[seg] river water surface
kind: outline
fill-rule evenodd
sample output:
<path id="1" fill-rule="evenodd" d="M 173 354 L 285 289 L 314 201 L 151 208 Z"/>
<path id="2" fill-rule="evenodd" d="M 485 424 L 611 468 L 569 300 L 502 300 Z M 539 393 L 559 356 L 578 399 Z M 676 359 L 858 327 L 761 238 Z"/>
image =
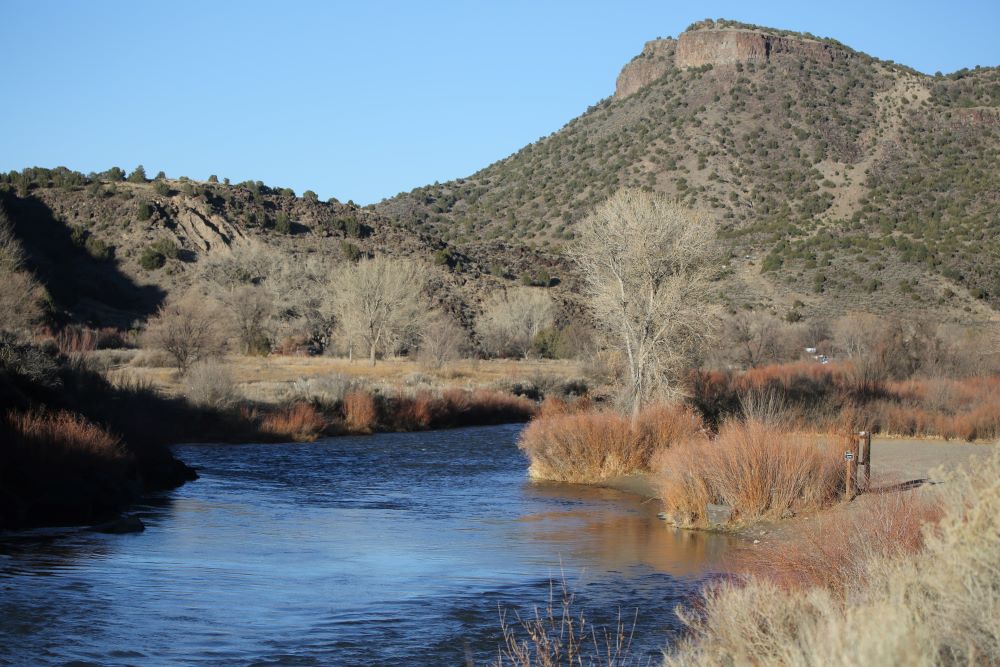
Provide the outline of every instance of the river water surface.
<path id="1" fill-rule="evenodd" d="M 656 519 L 657 504 L 611 490 L 529 482 L 525 475 L 526 464 L 515 444 L 520 425 L 419 433 L 337 438 L 310 444 L 264 445 L 196 445 L 176 447 L 177 455 L 200 470 L 201 479 L 135 509 L 148 527 L 142 534 L 106 535 L 71 529 L 0 535 L 0 664 L 198 665 L 438 665 L 485 664 L 497 654 L 500 608 L 527 614 L 548 602 L 551 582 L 565 579 L 590 622 L 615 623 L 620 608 L 629 628 L 636 617 L 633 647 L 651 663 L 677 628 L 674 606 L 694 593 L 715 568 L 728 543 L 722 537 L 676 531 Z"/>

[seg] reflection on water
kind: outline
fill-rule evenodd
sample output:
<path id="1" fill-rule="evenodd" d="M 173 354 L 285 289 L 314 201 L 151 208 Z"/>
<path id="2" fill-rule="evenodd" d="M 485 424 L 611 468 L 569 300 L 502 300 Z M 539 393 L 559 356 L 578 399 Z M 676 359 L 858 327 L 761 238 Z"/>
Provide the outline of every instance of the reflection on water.
<path id="1" fill-rule="evenodd" d="M 674 530 L 656 519 L 657 505 L 613 490 L 528 482 L 524 463 L 514 444 L 519 427 L 509 426 L 338 439 L 304 445 L 179 446 L 178 455 L 201 470 L 203 478 L 139 509 L 148 531 L 137 535 L 101 535 L 77 530 L 43 531 L 0 537 L 0 664 L 62 664 L 73 661 L 103 664 L 461 664 L 469 653 L 482 665 L 496 655 L 499 607 L 528 609 L 547 602 L 551 578 L 566 577 L 591 621 L 613 624 L 621 606 L 628 617 L 638 607 L 637 642 L 652 658 L 678 626 L 672 608 L 709 576 L 727 546 L 725 538 Z"/>

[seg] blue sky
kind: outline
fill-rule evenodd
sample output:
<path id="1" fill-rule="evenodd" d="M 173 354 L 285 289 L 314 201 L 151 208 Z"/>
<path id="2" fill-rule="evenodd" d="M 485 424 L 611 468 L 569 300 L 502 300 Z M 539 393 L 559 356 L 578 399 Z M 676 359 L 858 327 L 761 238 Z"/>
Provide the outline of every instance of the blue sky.
<path id="1" fill-rule="evenodd" d="M 210 174 L 315 192 L 367 204 L 421 185 L 467 175 L 551 132 L 613 92 L 616 73 L 651 38 L 678 34 L 695 19 L 722 17 L 833 37 L 855 48 L 930 73 L 980 65 L 1000 65 L 1000 2 L 653 2 L 270 2 L 100 2 L 3 0 L 0 24 L 0 58 L 4 71 L 0 99 L 0 170 L 63 165 L 85 172 L 143 164 L 149 172 L 203 179 Z"/>

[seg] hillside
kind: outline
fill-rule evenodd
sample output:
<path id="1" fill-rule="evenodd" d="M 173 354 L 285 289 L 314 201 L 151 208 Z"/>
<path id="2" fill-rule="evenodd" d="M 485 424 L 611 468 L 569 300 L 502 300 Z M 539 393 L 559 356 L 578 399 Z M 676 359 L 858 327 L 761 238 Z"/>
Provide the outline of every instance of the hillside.
<path id="1" fill-rule="evenodd" d="M 982 69 L 930 76 L 862 54 L 833 40 L 724 21 L 697 23 L 675 39 L 654 39 L 621 71 L 616 92 L 555 133 L 466 178 L 420 188 L 379 203 L 375 210 L 402 225 L 438 236 L 471 257 L 479 257 L 486 243 L 504 242 L 556 254 L 573 238 L 575 225 L 615 189 L 625 186 L 650 188 L 713 211 L 731 258 L 719 297 L 732 305 L 770 305 L 782 312 L 833 314 L 853 308 L 902 312 L 933 310 L 946 318 L 975 319 L 989 316 L 988 303 L 1000 303 L 997 197 L 1000 192 L 1000 69 Z"/>
<path id="2" fill-rule="evenodd" d="M 291 267 L 315 257 L 332 271 L 340 263 L 375 254 L 421 258 L 432 266 L 431 284 L 435 301 L 467 323 L 473 315 L 468 308 L 504 279 L 486 274 L 485 269 L 441 240 L 388 222 L 375 211 L 334 201 L 320 202 L 314 196 L 297 197 L 290 191 L 252 183 L 234 184 L 160 178 L 152 181 L 129 182 L 120 170 L 86 176 L 64 169 L 33 169 L 0 175 L 0 199 L 28 256 L 28 266 L 48 291 L 56 324 L 72 322 L 126 328 L 141 324 L 170 293 L 183 290 L 198 280 L 205 259 L 244 250 L 266 248 L 281 255 Z M 526 248 L 504 250 L 510 271 L 538 269 L 537 256 Z"/>
<path id="3" fill-rule="evenodd" d="M 966 323 L 994 319 L 1000 288 L 1000 70 L 989 67 L 931 76 L 860 53 L 834 40 L 725 21 L 703 21 L 674 38 L 654 39 L 620 72 L 614 93 L 556 132 L 467 178 L 420 188 L 365 208 L 256 183 L 130 178 L 119 168 L 87 176 L 61 168 L 0 173 L 0 197 L 27 249 L 31 267 L 47 287 L 58 320 L 127 327 L 139 324 L 171 293 L 194 282 L 206 257 L 258 246 L 283 254 L 292 266 L 313 257 L 330 266 L 373 253 L 422 258 L 433 267 L 433 299 L 469 326 L 483 298 L 502 287 L 525 283 L 549 286 L 570 314 L 579 311 L 573 268 L 562 254 L 579 222 L 617 189 L 628 186 L 652 189 L 711 212 L 728 257 L 720 260 L 717 299 L 732 310 L 767 309 L 792 321 L 859 310 Z"/>

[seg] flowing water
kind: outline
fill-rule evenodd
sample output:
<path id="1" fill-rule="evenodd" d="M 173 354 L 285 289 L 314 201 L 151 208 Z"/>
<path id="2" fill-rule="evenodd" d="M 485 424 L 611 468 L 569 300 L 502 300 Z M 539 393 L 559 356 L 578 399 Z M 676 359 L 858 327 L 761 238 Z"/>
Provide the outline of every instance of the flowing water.
<path id="1" fill-rule="evenodd" d="M 142 534 L 110 535 L 67 529 L 0 535 L 0 664 L 199 665 L 441 665 L 484 664 L 495 658 L 500 637 L 499 610 L 528 614 L 547 603 L 554 580 L 557 599 L 562 579 L 576 595 L 575 606 L 596 624 L 615 624 L 620 608 L 628 630 L 635 624 L 633 650 L 651 664 L 679 625 L 672 610 L 711 575 L 727 545 L 725 538 L 673 530 L 656 518 L 657 504 L 612 490 L 530 482 L 515 443 L 520 425 L 435 432 L 339 438 L 309 444 L 265 445 L 196 445 L 176 447 L 177 455 L 200 470 L 201 479 L 135 509 L 148 528 Z"/>

